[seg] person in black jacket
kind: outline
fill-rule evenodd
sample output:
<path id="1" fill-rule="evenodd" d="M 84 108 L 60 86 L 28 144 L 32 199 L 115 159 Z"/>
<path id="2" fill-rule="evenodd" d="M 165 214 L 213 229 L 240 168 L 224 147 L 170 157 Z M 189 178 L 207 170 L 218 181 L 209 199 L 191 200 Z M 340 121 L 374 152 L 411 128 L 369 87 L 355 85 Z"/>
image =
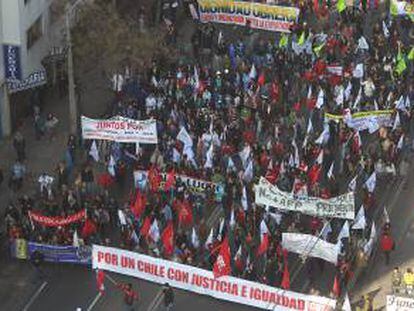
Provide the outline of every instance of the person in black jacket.
<path id="1" fill-rule="evenodd" d="M 170 283 L 165 283 L 163 288 L 164 300 L 165 309 L 166 311 L 170 311 L 173 310 L 174 302 L 174 294 L 173 290 L 169 284 Z"/>

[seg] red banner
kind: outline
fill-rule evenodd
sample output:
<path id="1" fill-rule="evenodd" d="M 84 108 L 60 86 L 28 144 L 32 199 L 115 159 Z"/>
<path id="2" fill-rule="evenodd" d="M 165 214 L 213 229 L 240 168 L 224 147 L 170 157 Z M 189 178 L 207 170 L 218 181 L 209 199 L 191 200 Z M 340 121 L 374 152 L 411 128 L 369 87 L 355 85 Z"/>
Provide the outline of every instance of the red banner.
<path id="1" fill-rule="evenodd" d="M 83 220 L 86 216 L 86 209 L 83 210 L 75 214 L 70 215 L 66 217 L 59 216 L 55 217 L 52 217 L 44 216 L 40 214 L 35 212 L 29 211 L 29 216 L 31 220 L 41 224 L 48 227 L 52 227 L 65 226 L 69 224 Z"/>

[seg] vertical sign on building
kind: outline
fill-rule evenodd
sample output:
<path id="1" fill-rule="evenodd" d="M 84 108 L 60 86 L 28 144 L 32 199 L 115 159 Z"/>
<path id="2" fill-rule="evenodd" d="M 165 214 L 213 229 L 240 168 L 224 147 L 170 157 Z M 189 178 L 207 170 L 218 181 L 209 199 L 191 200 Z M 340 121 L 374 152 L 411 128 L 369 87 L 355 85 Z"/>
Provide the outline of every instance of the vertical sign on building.
<path id="1" fill-rule="evenodd" d="M 3 45 L 4 66 L 5 70 L 5 76 L 6 80 L 21 80 L 22 78 L 22 73 L 20 55 L 20 46 L 10 45 Z"/>

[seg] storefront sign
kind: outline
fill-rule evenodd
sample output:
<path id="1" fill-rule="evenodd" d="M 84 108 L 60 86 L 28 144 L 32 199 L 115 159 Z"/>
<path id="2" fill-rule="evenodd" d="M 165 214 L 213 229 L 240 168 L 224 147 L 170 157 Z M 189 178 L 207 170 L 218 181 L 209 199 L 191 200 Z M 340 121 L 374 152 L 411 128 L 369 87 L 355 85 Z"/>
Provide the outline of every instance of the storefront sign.
<path id="1" fill-rule="evenodd" d="M 17 92 L 35 88 L 43 85 L 47 83 L 47 80 L 46 71 L 42 70 L 40 70 L 29 75 L 26 79 L 19 81 L 7 81 L 7 86 L 10 94 L 11 93 L 15 93 Z"/>
<path id="2" fill-rule="evenodd" d="M 5 79 L 9 81 L 19 81 L 22 79 L 21 58 L 20 46 L 10 45 L 3 45 L 3 52 L 5 72 Z"/>

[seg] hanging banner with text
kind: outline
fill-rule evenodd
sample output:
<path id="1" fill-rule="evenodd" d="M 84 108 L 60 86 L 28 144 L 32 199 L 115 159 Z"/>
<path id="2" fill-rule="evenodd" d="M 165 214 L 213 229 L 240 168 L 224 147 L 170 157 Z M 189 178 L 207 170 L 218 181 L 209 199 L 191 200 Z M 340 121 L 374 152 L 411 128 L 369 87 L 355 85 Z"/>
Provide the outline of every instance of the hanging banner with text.
<path id="1" fill-rule="evenodd" d="M 86 209 L 83 210 L 77 213 L 64 217 L 60 216 L 52 217 L 42 215 L 39 213 L 31 211 L 28 212 L 29 218 L 30 216 L 31 221 L 39 223 L 44 226 L 49 227 L 56 227 L 69 225 L 69 224 L 85 220 L 86 216 Z"/>
<path id="2" fill-rule="evenodd" d="M 196 194 L 204 192 L 208 190 L 212 190 L 216 195 L 220 197 L 224 195 L 224 188 L 222 184 L 215 183 L 179 174 L 175 174 L 176 183 L 178 182 L 184 185 L 187 189 Z M 135 187 L 137 188 L 144 189 L 148 181 L 148 171 L 142 170 L 135 170 L 134 175 Z M 161 173 L 161 177 L 162 179 L 160 184 L 160 188 L 163 189 L 167 177 L 165 173 Z"/>
<path id="3" fill-rule="evenodd" d="M 258 29 L 281 32 L 290 32 L 290 27 L 297 21 L 300 11 L 298 8 L 293 7 L 269 5 L 251 2 L 234 1 L 230 0 L 226 1 L 218 0 L 198 0 L 199 8 L 200 21 L 204 23 L 211 22 L 247 26 L 253 29 Z"/>
<path id="4" fill-rule="evenodd" d="M 414 311 L 414 300 L 413 298 L 403 297 L 392 295 L 387 295 L 387 301 L 386 310 L 389 311 Z"/>
<path id="5" fill-rule="evenodd" d="M 105 120 L 91 119 L 83 116 L 81 117 L 82 135 L 82 139 L 88 139 L 107 140 L 128 143 L 157 144 L 158 141 L 157 136 L 156 120 L 137 120 L 125 118 L 119 116 Z"/>
<path id="6" fill-rule="evenodd" d="M 316 236 L 306 234 L 294 233 L 282 233 L 282 247 L 288 251 L 302 255 L 305 257 L 317 257 L 332 263 L 336 265 L 337 261 L 339 248 L 335 244 L 329 243 Z"/>
<path id="7" fill-rule="evenodd" d="M 330 199 L 324 199 L 317 197 L 299 197 L 289 192 L 283 192 L 264 178 L 262 177 L 257 185 L 255 185 L 255 203 L 257 204 L 274 207 L 280 210 L 291 211 L 319 217 L 323 217 L 347 219 L 353 220 L 355 216 L 355 205 L 353 191 Z"/>
<path id="8" fill-rule="evenodd" d="M 337 122 L 344 121 L 347 126 L 354 129 L 358 131 L 367 130 L 377 129 L 381 127 L 393 127 L 393 117 L 392 119 L 393 110 L 378 110 L 376 111 L 370 111 L 358 112 L 346 116 L 342 115 L 336 115 L 328 113 L 325 113 L 325 119 L 329 121 L 333 121 Z"/>
<path id="9" fill-rule="evenodd" d="M 113 248 L 93 245 L 92 256 L 93 269 L 100 269 L 114 272 L 142 279 L 160 284 L 168 283 L 173 287 L 216 298 L 268 310 L 278 310 L 282 311 L 293 310 L 324 311 L 333 311 L 337 302 L 331 299 L 319 296 L 308 295 L 280 289 L 238 278 L 227 276 L 215 278 L 212 272 L 202 269 L 140 254 L 134 252 Z"/>

